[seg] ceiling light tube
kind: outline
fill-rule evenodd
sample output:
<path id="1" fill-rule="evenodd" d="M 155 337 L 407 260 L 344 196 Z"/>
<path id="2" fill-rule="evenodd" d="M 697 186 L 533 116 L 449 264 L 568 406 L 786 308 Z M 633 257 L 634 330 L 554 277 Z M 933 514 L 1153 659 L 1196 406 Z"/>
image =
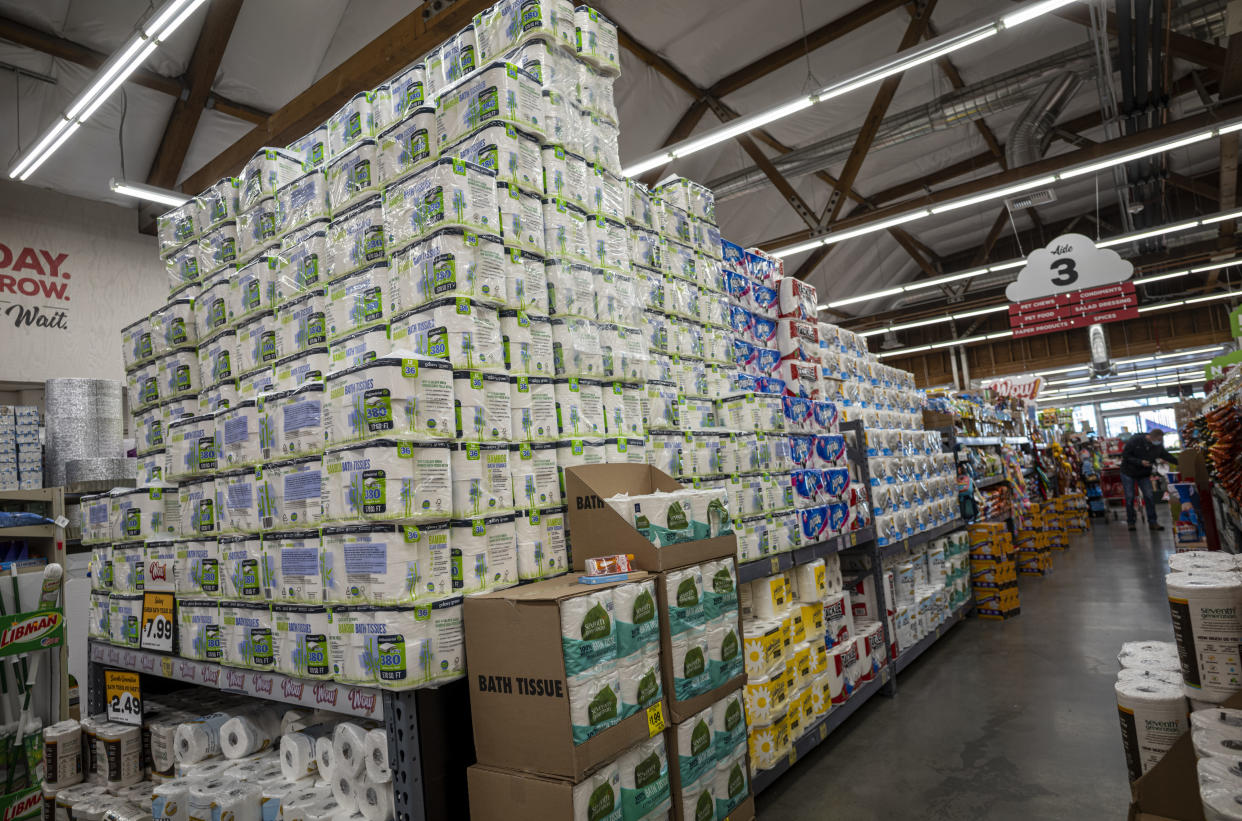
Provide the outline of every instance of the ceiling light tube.
<path id="1" fill-rule="evenodd" d="M 1242 262 L 1242 258 L 1235 257 L 1229 260 L 1190 269 L 1190 273 L 1200 273 L 1218 269 L 1237 265 Z"/>
<path id="2" fill-rule="evenodd" d="M 877 298 L 881 298 L 889 296 L 894 296 L 902 293 L 903 289 L 899 287 L 889 290 L 834 301 L 827 304 L 825 308 L 836 308 Z"/>
<path id="3" fill-rule="evenodd" d="M 1219 127 L 1217 130 L 1217 135 L 1223 135 L 1237 131 L 1242 130 L 1242 122 L 1236 122 L 1226 126 Z"/>
<path id="4" fill-rule="evenodd" d="M 1185 269 L 1152 276 L 1132 280 L 1135 285 L 1148 285 L 1156 282 L 1185 276 L 1192 272 L 1188 269 Z"/>
<path id="5" fill-rule="evenodd" d="M 1021 267 L 1025 266 L 1027 260 L 1023 259 L 1019 259 L 1004 263 L 993 265 L 988 268 L 989 273 Z"/>
<path id="6" fill-rule="evenodd" d="M 154 38 L 162 43 L 167 40 L 170 36 L 205 0 L 191 0 L 180 14 L 165 28 Z"/>
<path id="7" fill-rule="evenodd" d="M 960 320 L 1008 310 L 1008 305 L 999 305 L 970 311 L 953 314 L 951 318 L 955 320 Z"/>
<path id="8" fill-rule="evenodd" d="M 879 328 L 866 331 L 859 332 L 859 336 L 866 338 L 872 336 L 886 333 L 891 331 L 893 329 L 885 328 Z"/>
<path id="9" fill-rule="evenodd" d="M 1139 233 L 1129 234 L 1096 243 L 1096 248 L 1105 248 L 1162 235 L 1168 233 L 1173 233 L 1197 227 L 1202 223 L 1198 220 L 1193 220 L 1171 226 L 1167 226 Z"/>
<path id="10" fill-rule="evenodd" d="M 166 5 L 142 27 L 142 32 L 145 37 L 154 39 L 159 32 L 163 30 L 164 26 L 176 16 L 190 0 L 175 0 Z"/>
<path id="11" fill-rule="evenodd" d="M 997 199 L 1001 199 L 1028 189 L 1048 185 L 1057 181 L 1055 174 L 1011 186 L 1005 188 L 984 193 L 961 200 L 954 201 L 931 209 L 931 213 L 938 215 L 953 210 Z"/>
<path id="12" fill-rule="evenodd" d="M 908 292 L 941 285 L 960 280 L 974 277 L 987 272 L 987 266 L 958 273 L 925 280 L 919 280 L 915 282 L 904 285 L 903 290 Z"/>
<path id="13" fill-rule="evenodd" d="M 887 330 L 894 332 L 943 323 L 951 320 L 950 316 L 945 315 L 933 318 L 916 321 L 890 326 Z"/>
<path id="14" fill-rule="evenodd" d="M 134 37 L 119 55 L 108 62 L 107 67 L 90 85 L 87 90 L 81 93 L 65 113 L 66 118 L 71 120 L 76 118 L 78 114 L 98 96 L 99 92 L 111 82 L 116 75 L 127 68 L 146 41 L 141 37 Z"/>
<path id="15" fill-rule="evenodd" d="M 78 123 L 87 121 L 120 87 L 145 61 L 158 47 L 157 40 L 145 41 L 145 45 L 138 53 L 135 59 L 118 74 L 104 91 L 97 95 L 93 101 L 77 118 Z"/>
<path id="16" fill-rule="evenodd" d="M 1057 175 L 1058 179 L 1065 180 L 1089 174 L 1156 154 L 1162 153 L 1209 139 L 1216 135 L 1216 130 L 1207 130 L 1187 136 L 1144 147 L 1124 154 L 1061 172 Z"/>
<path id="17" fill-rule="evenodd" d="M 78 122 L 73 122 L 61 133 L 59 137 L 18 176 L 19 181 L 25 181 L 79 129 L 81 124 Z"/>
<path id="18" fill-rule="evenodd" d="M 49 129 L 39 141 L 9 173 L 10 178 L 17 178 L 34 160 L 39 158 L 52 143 L 62 134 L 64 130 L 72 125 L 71 121 L 62 117 Z"/>
<path id="19" fill-rule="evenodd" d="M 117 193 L 162 204 L 171 207 L 177 207 L 189 201 L 189 197 L 178 192 L 138 183 L 129 182 L 122 179 L 112 178 L 109 184 L 110 189 Z"/>
<path id="20" fill-rule="evenodd" d="M 1180 306 L 1184 304 L 1183 299 L 1166 303 L 1160 303 L 1155 305 L 1143 306 L 1138 308 L 1136 312 L 1141 313 L 1171 308 Z"/>
<path id="21" fill-rule="evenodd" d="M 883 230 L 930 215 L 930 211 L 924 209 L 911 213 L 897 216 L 890 219 L 862 226 L 855 229 L 828 235 L 821 240 L 824 245 L 832 244 L 859 236 Z"/>
<path id="22" fill-rule="evenodd" d="M 1199 221 L 1200 225 L 1206 225 L 1228 220 L 1242 218 L 1242 210 L 1234 211 L 1203 218 Z"/>
<path id="23" fill-rule="evenodd" d="M 1075 0 L 1042 0 L 1042 2 L 1037 2 L 1016 11 L 1002 18 L 1001 23 L 1005 29 L 1010 29 L 1030 20 L 1067 5 Z"/>
<path id="24" fill-rule="evenodd" d="M 801 97 L 765 111 L 732 120 L 722 127 L 713 130 L 702 136 L 674 146 L 667 152 L 674 158 L 690 155 L 711 146 L 764 126 L 774 121 L 791 115 L 812 106 L 817 100 L 814 94 Z"/>
<path id="25" fill-rule="evenodd" d="M 1188 305 L 1224 299 L 1235 298 L 1242 297 L 1242 294 L 1233 292 L 1224 292 L 1226 293 L 1215 294 L 1184 300 L 1184 304 Z"/>
<path id="26" fill-rule="evenodd" d="M 822 238 L 817 239 L 798 245 L 772 252 L 772 256 L 782 258 L 814 249 L 825 244 Z"/>

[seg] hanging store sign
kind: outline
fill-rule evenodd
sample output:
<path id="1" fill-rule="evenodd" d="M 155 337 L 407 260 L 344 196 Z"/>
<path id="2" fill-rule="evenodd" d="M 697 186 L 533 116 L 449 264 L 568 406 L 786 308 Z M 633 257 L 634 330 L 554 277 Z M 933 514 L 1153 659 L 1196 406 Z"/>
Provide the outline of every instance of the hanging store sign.
<path id="1" fill-rule="evenodd" d="M 1028 375 L 1001 378 L 983 386 L 992 392 L 995 396 L 1009 398 L 1013 397 L 1034 400 L 1040 391 L 1043 382 L 1042 377 Z"/>
<path id="2" fill-rule="evenodd" d="M 1214 358 L 1205 366 L 1205 378 L 1209 381 L 1221 378 L 1232 367 L 1242 361 L 1242 350 L 1238 351 L 1233 351 Z"/>
<path id="3" fill-rule="evenodd" d="M 1016 281 L 1007 286 L 1006 294 L 1013 303 L 1009 308 L 1010 324 L 1016 338 L 1129 319 L 1138 317 L 1135 285 L 1129 281 L 1134 267 L 1110 250 L 1097 248 L 1089 238 L 1078 234 L 1066 234 L 1058 238 L 1029 256 Z"/>

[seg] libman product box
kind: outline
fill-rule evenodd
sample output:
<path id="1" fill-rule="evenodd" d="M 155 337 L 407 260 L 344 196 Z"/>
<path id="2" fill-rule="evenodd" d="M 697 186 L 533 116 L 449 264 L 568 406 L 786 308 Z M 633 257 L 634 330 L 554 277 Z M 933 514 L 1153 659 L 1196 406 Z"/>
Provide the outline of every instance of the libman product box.
<path id="1" fill-rule="evenodd" d="M 634 555 L 636 566 L 649 571 L 665 571 L 720 558 L 736 556 L 737 550 L 734 533 L 657 547 L 603 500 L 621 494 L 636 496 L 662 491 L 668 492 L 687 489 L 675 479 L 654 466 L 637 464 L 602 464 L 569 467 L 564 470 L 569 529 L 573 534 L 573 562 L 576 569 L 583 569 L 587 558 L 621 553 Z"/>
<path id="2" fill-rule="evenodd" d="M 479 764 L 490 768 L 509 769 L 577 782 L 630 747 L 650 737 L 649 722 L 661 727 L 668 713 L 663 698 L 575 744 L 571 689 L 578 683 L 567 671 L 562 633 L 562 604 L 577 597 L 601 593 L 625 583 L 586 585 L 579 582 L 576 573 L 557 578 L 465 598 L 466 653 L 470 661 L 468 678 L 476 755 Z M 638 572 L 627 575 L 627 582 L 650 579 L 650 574 Z"/>

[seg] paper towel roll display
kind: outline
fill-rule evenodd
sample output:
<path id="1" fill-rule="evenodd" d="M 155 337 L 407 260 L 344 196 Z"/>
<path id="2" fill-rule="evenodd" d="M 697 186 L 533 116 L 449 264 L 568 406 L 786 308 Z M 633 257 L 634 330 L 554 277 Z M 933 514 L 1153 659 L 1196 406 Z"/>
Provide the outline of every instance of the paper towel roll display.
<path id="1" fill-rule="evenodd" d="M 45 767 L 44 782 L 47 786 L 59 789 L 79 783 L 83 780 L 82 728 L 78 721 L 72 720 L 65 720 L 44 728 L 42 732 L 43 745 L 42 758 Z"/>
<path id="2" fill-rule="evenodd" d="M 1211 757 L 1242 763 L 1242 734 L 1232 728 L 1196 728 L 1191 731 L 1192 742 L 1196 755 L 1200 758 Z"/>
<path id="3" fill-rule="evenodd" d="M 1170 554 L 1168 562 L 1170 571 L 1177 572 L 1228 572 L 1240 569 L 1236 555 L 1220 551 L 1192 551 Z"/>
<path id="4" fill-rule="evenodd" d="M 1154 669 L 1144 668 L 1123 668 L 1118 671 L 1117 681 L 1130 681 L 1153 680 L 1178 685 L 1182 685 L 1182 678 L 1179 665 L 1177 670 Z"/>
<path id="5" fill-rule="evenodd" d="M 1202 574 L 1171 573 L 1166 578 L 1166 584 L 1186 693 L 1190 698 L 1217 703 L 1222 702 L 1239 689 L 1235 684 L 1237 675 L 1228 665 L 1204 664 L 1205 657 L 1222 653 L 1234 654 L 1242 641 L 1242 578 L 1235 574 Z"/>
<path id="6" fill-rule="evenodd" d="M 1115 689 L 1127 763 L 1131 780 L 1135 780 L 1161 760 L 1173 743 L 1189 726 L 1186 702 L 1179 685 L 1156 681 L 1118 681 Z"/>
<path id="7" fill-rule="evenodd" d="M 1164 659 L 1171 663 L 1176 664 L 1178 657 L 1178 648 L 1176 643 L 1156 640 L 1134 641 L 1124 643 L 1118 655 L 1118 661 L 1122 668 L 1135 667 L 1149 667 L 1148 662 L 1153 659 Z M 1160 665 L 1159 669 L 1181 669 L 1177 666 L 1171 667 Z"/>
<path id="8" fill-rule="evenodd" d="M 155 785 L 151 791 L 152 806 L 151 811 L 153 821 L 189 821 L 190 781 L 182 779 L 175 779 L 164 783 Z"/>
<path id="9" fill-rule="evenodd" d="M 1213 707 L 1208 709 L 1194 710 L 1190 715 L 1190 725 L 1193 729 L 1231 731 L 1235 731 L 1240 739 L 1242 736 L 1242 710 L 1223 707 Z"/>
<path id="10" fill-rule="evenodd" d="M 566 673 L 570 677 L 577 676 L 615 658 L 617 643 L 614 590 L 610 589 L 603 590 L 574 597 L 560 601 L 560 614 L 562 642 Z"/>
<path id="11" fill-rule="evenodd" d="M 671 807 L 668 758 L 663 733 L 636 745 L 621 755 L 618 762 L 622 814 L 624 818 L 644 819 L 661 817 L 659 813 L 667 813 Z"/>

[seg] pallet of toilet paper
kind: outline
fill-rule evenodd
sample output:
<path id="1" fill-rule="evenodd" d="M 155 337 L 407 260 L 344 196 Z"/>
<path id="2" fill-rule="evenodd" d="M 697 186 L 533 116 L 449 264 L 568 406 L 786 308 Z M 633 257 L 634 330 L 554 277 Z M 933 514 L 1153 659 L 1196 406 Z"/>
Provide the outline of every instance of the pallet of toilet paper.
<path id="1" fill-rule="evenodd" d="M 387 736 L 372 723 L 359 723 L 334 714 L 294 710 L 222 693 L 197 689 L 145 697 L 143 726 L 116 724 L 101 716 L 60 722 L 44 731 L 44 805 L 67 817 L 93 817 L 109 810 L 117 818 L 205 819 L 225 817 L 306 821 L 357 813 L 367 821 L 390 821 L 393 817 L 393 793 Z"/>
<path id="2" fill-rule="evenodd" d="M 42 467 L 42 447 L 40 441 L 38 408 L 34 406 L 24 406 L 0 405 L 0 490 L 30 490 L 43 488 Z"/>

